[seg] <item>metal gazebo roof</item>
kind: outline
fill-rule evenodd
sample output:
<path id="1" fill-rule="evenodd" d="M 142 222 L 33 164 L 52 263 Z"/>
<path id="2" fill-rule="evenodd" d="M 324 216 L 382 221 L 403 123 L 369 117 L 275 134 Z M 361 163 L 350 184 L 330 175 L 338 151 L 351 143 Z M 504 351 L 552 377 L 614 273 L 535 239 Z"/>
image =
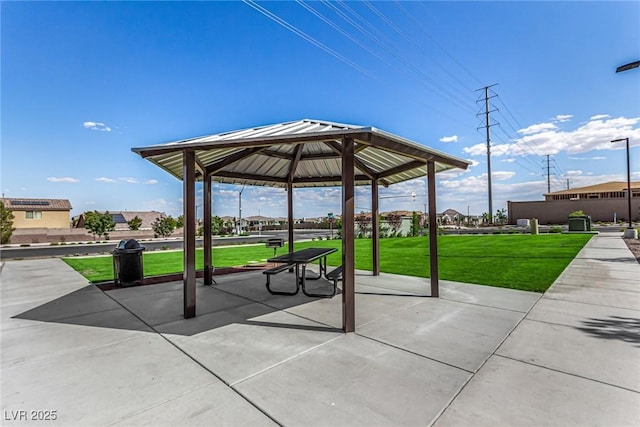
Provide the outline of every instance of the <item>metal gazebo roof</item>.
<path id="1" fill-rule="evenodd" d="M 435 173 L 452 168 L 467 169 L 468 162 L 375 128 L 304 119 L 299 121 L 264 126 L 177 141 L 171 143 L 131 149 L 183 181 L 184 243 L 184 317 L 189 318 L 196 316 L 196 226 L 195 181 L 203 180 L 203 198 L 204 236 L 203 240 L 204 284 L 213 284 L 212 239 L 211 224 L 212 202 L 211 184 L 213 180 L 224 183 L 287 187 L 287 219 L 289 252 L 294 253 L 293 188 L 300 187 L 342 186 L 342 307 L 343 331 L 355 332 L 355 267 L 354 236 L 355 185 L 371 184 L 372 216 L 372 253 L 373 275 L 380 275 L 378 185 L 386 186 L 426 175 L 428 184 L 429 230 L 436 230 L 436 196 Z M 429 236 L 431 296 L 438 297 L 437 233 L 431 232 Z"/>
<path id="2" fill-rule="evenodd" d="M 211 175 L 215 181 L 222 183 L 285 187 L 291 179 L 294 187 L 340 186 L 342 181 L 341 162 L 341 143 L 343 138 L 352 138 L 355 143 L 355 185 L 364 185 L 376 180 L 385 186 L 427 175 L 426 161 L 435 161 L 436 172 L 454 168 L 466 169 L 470 162 L 446 154 L 376 128 L 305 119 L 182 140 L 169 143 L 138 148 L 132 150 L 178 178 L 184 180 L 182 151 L 191 150 L 195 151 L 196 165 L 199 181 L 205 175 Z"/>

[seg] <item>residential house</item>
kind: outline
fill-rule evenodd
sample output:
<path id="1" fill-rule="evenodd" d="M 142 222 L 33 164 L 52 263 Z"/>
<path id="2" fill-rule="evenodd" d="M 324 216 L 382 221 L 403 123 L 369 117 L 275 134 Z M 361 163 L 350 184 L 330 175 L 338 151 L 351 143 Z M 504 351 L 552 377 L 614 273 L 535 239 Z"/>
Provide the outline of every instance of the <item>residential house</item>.
<path id="1" fill-rule="evenodd" d="M 71 229 L 71 221 L 70 214 L 72 207 L 69 200 L 65 199 L 46 199 L 24 198 L 3 198 L 1 200 L 6 208 L 10 210 L 14 215 L 13 224 L 16 230 L 37 228 L 58 229 Z"/>

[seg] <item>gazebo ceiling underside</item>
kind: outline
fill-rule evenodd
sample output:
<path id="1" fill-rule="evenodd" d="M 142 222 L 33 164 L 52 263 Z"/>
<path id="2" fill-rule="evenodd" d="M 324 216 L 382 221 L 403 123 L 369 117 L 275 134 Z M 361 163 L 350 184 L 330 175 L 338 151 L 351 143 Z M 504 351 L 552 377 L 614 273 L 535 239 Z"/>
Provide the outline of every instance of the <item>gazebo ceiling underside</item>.
<path id="1" fill-rule="evenodd" d="M 434 161 L 436 173 L 456 167 L 466 169 L 469 163 L 465 161 L 376 129 L 307 120 L 298 121 L 208 136 L 166 144 L 132 149 L 137 153 L 181 180 L 183 179 L 183 151 L 190 150 L 195 152 L 198 181 L 205 175 L 211 175 L 213 180 L 220 183 L 284 187 L 291 181 L 293 187 L 316 187 L 339 186 L 342 182 L 342 142 L 344 138 L 352 138 L 355 143 L 355 185 L 369 184 L 374 180 L 385 186 L 425 176 L 427 172 L 426 161 Z"/>

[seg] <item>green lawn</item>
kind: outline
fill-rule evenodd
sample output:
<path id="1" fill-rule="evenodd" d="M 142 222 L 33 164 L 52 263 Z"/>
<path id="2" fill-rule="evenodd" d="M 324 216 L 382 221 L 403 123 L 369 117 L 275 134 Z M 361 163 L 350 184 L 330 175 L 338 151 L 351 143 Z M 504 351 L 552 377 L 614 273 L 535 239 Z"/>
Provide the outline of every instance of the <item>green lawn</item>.
<path id="1" fill-rule="evenodd" d="M 547 289 L 592 236 L 588 234 L 552 234 L 548 235 L 499 235 L 439 236 L 439 258 L 440 278 L 447 280 L 541 292 Z M 384 272 L 423 277 L 429 277 L 429 258 L 428 239 L 424 237 L 380 239 L 381 270 Z M 234 247 L 213 248 L 214 264 L 218 267 L 243 265 L 250 261 L 261 261 L 273 256 L 273 250 L 262 246 L 241 246 Z M 67 258 L 63 260 L 92 282 L 113 279 L 112 257 L 92 257 L 88 258 Z M 144 254 L 144 267 L 146 276 L 178 272 L 182 271 L 182 252 L 150 252 Z M 355 248 L 357 269 L 371 270 L 371 239 L 357 239 Z M 296 250 L 308 247 L 335 247 L 340 249 L 341 242 L 337 240 L 325 241 L 295 243 Z M 339 265 L 341 261 L 340 251 L 328 257 L 329 265 Z M 198 249 L 197 268 L 202 269 L 202 251 Z M 284 248 L 279 250 L 278 254 L 284 253 Z"/>

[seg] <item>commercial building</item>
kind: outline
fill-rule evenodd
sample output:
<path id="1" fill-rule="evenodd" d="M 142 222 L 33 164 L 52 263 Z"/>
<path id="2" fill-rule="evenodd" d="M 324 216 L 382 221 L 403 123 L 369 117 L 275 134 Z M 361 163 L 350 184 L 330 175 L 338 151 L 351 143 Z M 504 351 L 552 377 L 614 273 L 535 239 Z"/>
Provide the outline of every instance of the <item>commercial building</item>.
<path id="1" fill-rule="evenodd" d="M 508 218 L 509 224 L 516 224 L 517 219 L 524 219 L 537 218 L 541 224 L 553 224 L 566 223 L 570 212 L 581 210 L 586 214 L 591 216 L 592 221 L 611 222 L 615 220 L 628 220 L 627 182 L 608 182 L 605 183 L 544 194 L 545 201 L 508 202 Z M 640 221 L 640 182 L 631 182 L 631 199 L 632 221 Z"/>

